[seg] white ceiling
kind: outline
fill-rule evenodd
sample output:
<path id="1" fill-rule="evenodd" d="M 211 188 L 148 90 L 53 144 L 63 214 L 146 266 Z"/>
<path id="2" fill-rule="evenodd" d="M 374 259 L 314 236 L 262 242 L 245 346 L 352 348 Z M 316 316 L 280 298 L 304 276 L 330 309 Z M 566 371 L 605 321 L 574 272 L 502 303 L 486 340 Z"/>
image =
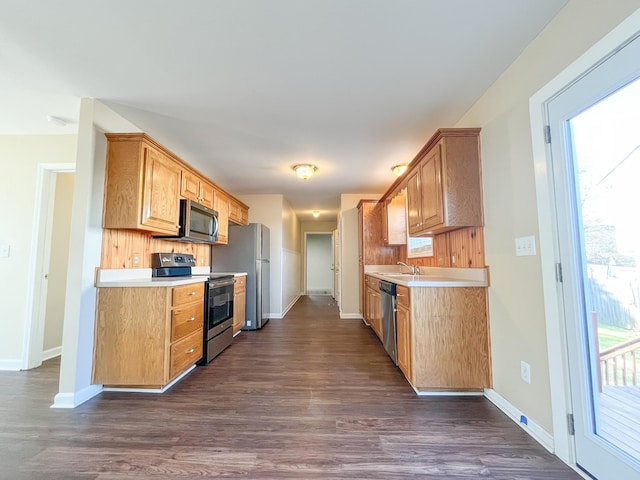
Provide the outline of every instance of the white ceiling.
<path id="1" fill-rule="evenodd" d="M 453 126 L 568 0 L 187 0 L 111 1 L 63 0 L 0 0 L 0 134 L 46 134 L 75 132 L 80 97 L 97 97 L 233 194 L 282 193 L 305 221 L 313 208 L 324 212 L 319 220 L 335 218 L 341 193 L 383 192 L 394 180 L 390 166 L 410 160 L 437 128 Z M 299 180 L 291 170 L 292 164 L 310 162 L 319 166 L 315 177 L 307 181 Z M 62 117 L 71 123 L 65 128 L 47 123 L 46 115 Z"/>

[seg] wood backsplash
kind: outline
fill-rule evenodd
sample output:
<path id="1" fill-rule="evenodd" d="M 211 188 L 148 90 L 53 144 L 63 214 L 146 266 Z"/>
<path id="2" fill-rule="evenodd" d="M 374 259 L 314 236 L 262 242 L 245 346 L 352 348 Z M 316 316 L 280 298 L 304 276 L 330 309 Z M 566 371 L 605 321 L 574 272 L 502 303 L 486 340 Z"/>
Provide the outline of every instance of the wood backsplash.
<path id="1" fill-rule="evenodd" d="M 151 268 L 151 253 L 160 252 L 172 252 L 193 254 L 198 266 L 210 266 L 210 245 L 171 241 L 153 238 L 150 233 L 132 230 L 112 229 L 103 229 L 102 255 L 100 267 L 108 269 L 119 268 Z M 133 265 L 133 254 L 139 255 L 139 264 Z"/>
<path id="2" fill-rule="evenodd" d="M 406 263 L 429 267 L 485 268 L 484 243 L 483 227 L 469 227 L 445 233 L 434 236 L 433 246 L 434 252 L 434 257 L 425 257 L 405 259 Z"/>

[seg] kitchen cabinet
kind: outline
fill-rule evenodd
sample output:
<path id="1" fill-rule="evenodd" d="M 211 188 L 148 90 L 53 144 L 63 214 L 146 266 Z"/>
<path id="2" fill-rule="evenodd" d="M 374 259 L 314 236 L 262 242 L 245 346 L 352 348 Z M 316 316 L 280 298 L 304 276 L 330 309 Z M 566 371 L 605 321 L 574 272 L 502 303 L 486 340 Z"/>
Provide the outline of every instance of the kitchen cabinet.
<path id="1" fill-rule="evenodd" d="M 104 201 L 103 228 L 135 229 L 170 235 L 177 235 L 179 215 L 179 199 L 181 180 L 181 167 L 170 154 L 144 134 L 106 134 L 108 141 Z"/>
<path id="2" fill-rule="evenodd" d="M 228 244 L 229 212 L 229 198 L 222 190 L 216 189 L 214 191 L 214 208 L 218 213 L 219 228 L 218 233 L 218 240 L 215 244 Z"/>
<path id="3" fill-rule="evenodd" d="M 214 188 L 209 182 L 191 171 L 183 169 L 181 173 L 181 186 L 180 195 L 185 198 L 192 200 L 209 208 L 213 208 L 213 200 Z"/>
<path id="4" fill-rule="evenodd" d="M 384 208 L 382 213 L 383 233 L 383 240 L 386 245 L 406 245 L 407 241 L 407 227 L 406 204 L 406 189 L 391 197 L 384 200 Z"/>
<path id="5" fill-rule="evenodd" d="M 249 221 L 248 214 L 248 207 L 235 199 L 230 199 L 229 204 L 229 220 L 237 224 L 242 225 L 248 225 Z"/>
<path id="6" fill-rule="evenodd" d="M 377 278 L 367 275 L 365 278 L 365 300 L 364 317 L 378 337 L 382 340 L 382 307 L 379 286 L 379 281 Z"/>
<path id="7" fill-rule="evenodd" d="M 199 360 L 203 353 L 204 283 L 194 283 L 171 287 L 120 287 L 98 288 L 93 371 L 93 383 L 116 387 L 161 388 L 167 385 Z"/>
<path id="8" fill-rule="evenodd" d="M 440 129 L 425 146 L 416 159 L 407 175 L 408 230 L 411 236 L 432 235 L 461 228 L 483 226 L 483 222 L 479 136 L 479 129 Z"/>
<path id="9" fill-rule="evenodd" d="M 398 296 L 397 336 L 398 340 L 398 364 L 411 384 L 419 391 L 480 391 L 491 386 L 491 371 L 487 315 L 486 288 L 466 287 L 442 287 L 435 288 L 398 286 L 398 292 L 404 295 L 408 290 L 408 296 Z"/>
<path id="10" fill-rule="evenodd" d="M 246 319 L 246 276 L 235 276 L 234 293 L 233 318 L 233 331 L 234 335 L 244 327 Z"/>
<path id="11" fill-rule="evenodd" d="M 364 309 L 366 302 L 365 295 L 366 293 L 364 283 L 365 278 L 364 271 L 365 265 L 395 265 L 397 261 L 401 260 L 402 254 L 400 247 L 387 245 L 384 244 L 382 229 L 382 216 L 383 204 L 375 200 L 361 200 L 358 204 L 357 208 L 358 212 L 358 230 L 359 262 L 360 312 L 364 313 Z"/>
<path id="12" fill-rule="evenodd" d="M 396 330 L 397 344 L 397 354 L 398 366 L 410 383 L 414 384 L 412 357 L 412 336 L 409 289 L 405 286 L 397 285 L 397 292 Z"/>

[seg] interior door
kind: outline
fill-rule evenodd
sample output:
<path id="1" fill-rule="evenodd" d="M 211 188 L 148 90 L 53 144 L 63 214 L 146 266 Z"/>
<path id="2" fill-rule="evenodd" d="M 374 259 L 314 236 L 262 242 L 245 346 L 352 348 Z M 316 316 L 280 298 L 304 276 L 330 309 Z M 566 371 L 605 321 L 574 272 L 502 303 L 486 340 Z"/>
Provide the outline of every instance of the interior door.
<path id="1" fill-rule="evenodd" d="M 576 463 L 584 470 L 599 479 L 640 479 L 640 334 L 640 247 L 637 209 L 640 202 L 640 42 L 636 39 L 628 42 L 580 79 L 547 103 L 555 199 L 559 289 L 567 335 L 567 348 L 575 440 Z"/>

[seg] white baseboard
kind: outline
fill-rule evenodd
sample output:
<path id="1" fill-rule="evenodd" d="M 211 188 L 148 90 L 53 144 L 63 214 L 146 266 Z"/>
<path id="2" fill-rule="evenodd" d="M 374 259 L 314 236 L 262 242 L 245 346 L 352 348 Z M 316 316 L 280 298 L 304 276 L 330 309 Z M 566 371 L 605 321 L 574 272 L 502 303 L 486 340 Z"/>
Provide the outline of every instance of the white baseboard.
<path id="1" fill-rule="evenodd" d="M 492 389 L 485 389 L 484 393 L 485 397 L 495 405 L 515 422 L 546 449 L 552 454 L 555 449 L 553 436 L 536 423 L 527 417 L 507 400 Z"/>
<path id="2" fill-rule="evenodd" d="M 430 396 L 457 396 L 455 397 L 464 396 L 483 396 L 485 393 L 478 391 L 423 391 L 419 390 L 412 386 L 417 396 L 425 397 Z"/>
<path id="3" fill-rule="evenodd" d="M 22 361 L 18 360 L 0 359 L 0 370 L 14 371 L 18 371 L 22 369 Z"/>
<path id="4" fill-rule="evenodd" d="M 56 347 L 43 351 L 42 357 L 42 361 L 44 361 L 57 357 L 61 355 L 62 347 L 61 346 L 57 347 Z"/>
<path id="5" fill-rule="evenodd" d="M 89 386 L 77 392 L 69 393 L 58 393 L 54 399 L 54 404 L 49 408 L 59 408 L 72 409 L 89 400 L 103 391 L 102 385 L 89 385 Z"/>
<path id="6" fill-rule="evenodd" d="M 300 298 L 300 295 L 297 295 L 293 300 L 284 310 L 283 314 L 281 318 L 283 318 L 288 312 L 295 304 Z"/>
<path id="7" fill-rule="evenodd" d="M 359 320 L 363 319 L 362 315 L 358 313 L 342 313 L 341 311 L 340 316 L 340 318 L 343 319 L 359 319 Z"/>

